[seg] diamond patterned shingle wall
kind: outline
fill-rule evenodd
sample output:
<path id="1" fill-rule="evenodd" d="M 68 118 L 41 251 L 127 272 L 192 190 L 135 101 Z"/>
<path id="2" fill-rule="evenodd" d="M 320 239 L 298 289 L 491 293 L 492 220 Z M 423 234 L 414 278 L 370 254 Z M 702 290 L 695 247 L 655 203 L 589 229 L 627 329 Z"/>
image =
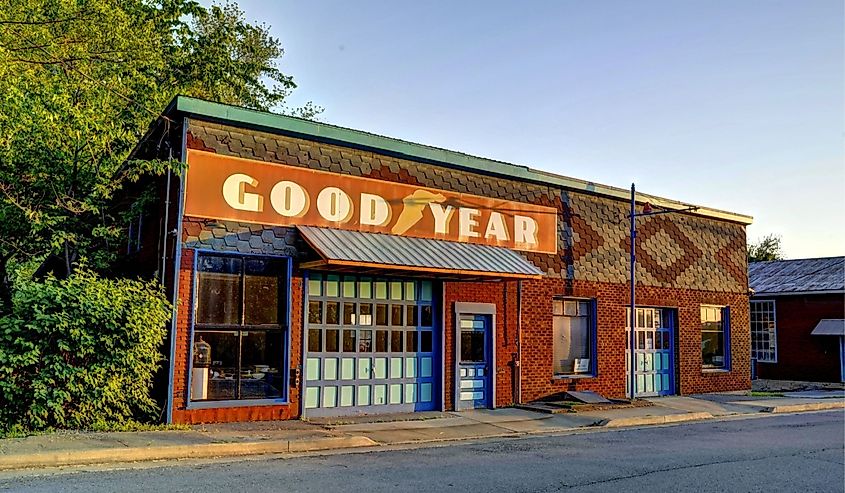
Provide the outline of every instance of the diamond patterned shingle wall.
<path id="1" fill-rule="evenodd" d="M 627 214 L 629 205 L 623 201 L 531 183 L 523 182 L 403 159 L 362 150 L 304 140 L 292 137 L 191 120 L 188 131 L 188 147 L 239 157 L 314 169 L 555 207 L 558 211 L 558 255 L 527 253 L 526 257 L 548 276 L 598 282 L 625 283 L 628 277 L 629 239 Z M 743 225 L 692 215 L 668 215 L 638 219 L 638 282 L 644 285 L 742 293 L 747 289 L 745 230 Z M 227 222 L 224 228 L 201 227 L 192 234 L 185 234 L 186 243 L 223 250 L 262 252 L 297 251 L 295 234 L 278 232 L 283 229 Z"/>

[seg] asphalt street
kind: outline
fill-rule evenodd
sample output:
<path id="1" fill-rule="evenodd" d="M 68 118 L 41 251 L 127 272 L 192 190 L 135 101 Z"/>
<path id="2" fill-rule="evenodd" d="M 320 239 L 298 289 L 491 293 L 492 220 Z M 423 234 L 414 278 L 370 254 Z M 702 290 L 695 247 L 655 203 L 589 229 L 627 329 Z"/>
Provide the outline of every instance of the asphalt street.
<path id="1" fill-rule="evenodd" d="M 172 462 L 119 470 L 76 471 L 42 475 L 6 473 L 0 477 L 0 491 L 72 492 L 118 492 L 133 491 L 226 493 L 276 491 L 294 492 L 471 491 L 545 492 L 561 491 L 674 492 L 774 492 L 845 492 L 845 413 L 837 411 L 587 433 L 447 444 L 442 446 L 316 456 L 264 458 L 244 461 Z"/>

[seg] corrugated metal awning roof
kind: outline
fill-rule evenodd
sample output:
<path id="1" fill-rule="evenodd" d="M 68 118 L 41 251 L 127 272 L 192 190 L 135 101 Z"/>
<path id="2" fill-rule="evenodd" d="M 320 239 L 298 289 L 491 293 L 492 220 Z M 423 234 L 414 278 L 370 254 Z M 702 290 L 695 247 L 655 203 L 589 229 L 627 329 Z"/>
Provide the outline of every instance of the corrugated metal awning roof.
<path id="1" fill-rule="evenodd" d="M 309 268 L 325 266 L 386 269 L 428 272 L 457 275 L 504 278 L 536 278 L 542 276 L 542 272 L 518 253 L 507 248 L 439 240 L 418 238 L 307 226 L 296 226 L 302 237 L 320 256 L 322 260 L 304 263 L 300 267 Z"/>
<path id="2" fill-rule="evenodd" d="M 821 319 L 811 333 L 811 335 L 834 336 L 845 336 L 845 319 Z"/>

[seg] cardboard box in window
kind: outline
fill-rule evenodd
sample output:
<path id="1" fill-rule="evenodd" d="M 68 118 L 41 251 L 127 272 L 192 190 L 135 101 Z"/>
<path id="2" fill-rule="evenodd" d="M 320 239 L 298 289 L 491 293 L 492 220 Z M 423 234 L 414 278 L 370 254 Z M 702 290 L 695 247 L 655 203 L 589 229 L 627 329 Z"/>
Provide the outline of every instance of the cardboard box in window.
<path id="1" fill-rule="evenodd" d="M 590 370 L 590 358 L 584 358 L 580 359 L 574 359 L 574 373 L 588 373 Z"/>

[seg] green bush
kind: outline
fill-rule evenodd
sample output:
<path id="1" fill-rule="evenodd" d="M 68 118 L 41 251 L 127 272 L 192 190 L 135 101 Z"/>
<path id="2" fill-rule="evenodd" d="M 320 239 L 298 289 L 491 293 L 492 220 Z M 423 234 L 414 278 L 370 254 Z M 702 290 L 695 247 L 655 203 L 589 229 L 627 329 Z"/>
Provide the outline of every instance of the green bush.
<path id="1" fill-rule="evenodd" d="M 165 335 L 165 326 L 171 315 L 171 308 L 157 282 L 123 279 L 105 279 L 86 269 L 81 269 L 65 280 L 50 278 L 42 282 L 27 281 L 16 283 L 12 313 L 0 319 L 0 430 L 41 430 L 50 428 L 101 429 L 155 419 L 158 407 L 150 395 L 153 375 L 162 359 L 159 349 Z"/>

